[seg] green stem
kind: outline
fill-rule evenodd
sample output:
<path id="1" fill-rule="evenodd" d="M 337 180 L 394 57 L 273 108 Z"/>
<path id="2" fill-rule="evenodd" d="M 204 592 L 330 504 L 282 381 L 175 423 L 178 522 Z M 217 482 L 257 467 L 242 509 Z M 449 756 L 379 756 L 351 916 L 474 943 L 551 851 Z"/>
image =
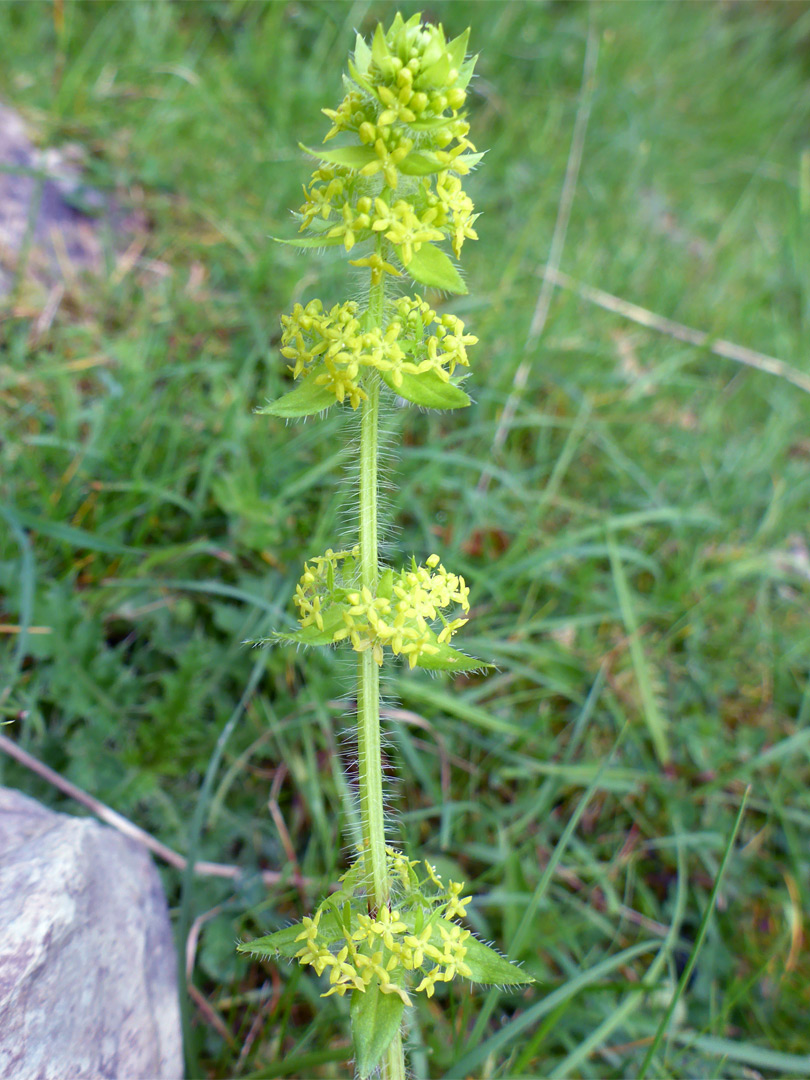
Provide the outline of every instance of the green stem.
<path id="1" fill-rule="evenodd" d="M 406 1074 L 404 1055 L 401 1037 L 401 1032 L 397 1033 L 385 1052 L 383 1058 L 383 1080 L 405 1080 Z"/>
<path id="2" fill-rule="evenodd" d="M 370 649 L 359 654 L 357 687 L 359 784 L 364 851 L 370 879 L 370 908 L 375 912 L 388 902 L 389 884 L 386 858 L 381 755 L 379 667 Z M 376 371 L 369 369 L 364 382 L 367 399 L 363 402 L 361 421 L 359 504 L 360 584 L 376 595 L 379 573 L 378 530 L 377 515 L 380 378 Z M 406 1073 L 401 1035 L 398 1031 L 382 1056 L 382 1080 L 405 1080 Z M 370 288 L 368 313 L 371 325 L 382 327 L 384 308 L 384 279 Z M 378 238 L 377 251 L 381 253 L 382 239 Z"/>
<path id="3" fill-rule="evenodd" d="M 358 666 L 358 711 L 359 783 L 364 850 L 369 873 L 371 892 L 369 907 L 376 912 L 387 902 L 389 890 L 385 853 L 385 845 L 380 748 L 379 701 L 379 668 L 369 649 L 360 655 Z"/>
<path id="4" fill-rule="evenodd" d="M 388 901 L 389 888 L 385 848 L 379 706 L 379 668 L 370 649 L 360 654 L 358 664 L 358 729 L 359 785 L 364 848 L 370 880 L 373 907 L 375 911 Z M 359 536 L 361 585 L 375 594 L 378 580 L 378 530 L 377 523 L 379 414 L 380 380 L 376 371 L 369 369 L 363 386 L 368 396 L 362 405 L 361 428 L 359 500 Z M 381 326 L 384 304 L 384 285 L 382 281 L 372 286 L 369 298 L 369 318 L 374 325 Z"/>
<path id="5" fill-rule="evenodd" d="M 361 584 L 374 592 L 377 586 L 378 570 L 377 492 L 378 484 L 378 442 L 380 379 L 376 371 L 370 369 L 364 380 L 364 388 L 368 396 L 362 406 L 360 460 L 360 514 L 359 531 Z"/>

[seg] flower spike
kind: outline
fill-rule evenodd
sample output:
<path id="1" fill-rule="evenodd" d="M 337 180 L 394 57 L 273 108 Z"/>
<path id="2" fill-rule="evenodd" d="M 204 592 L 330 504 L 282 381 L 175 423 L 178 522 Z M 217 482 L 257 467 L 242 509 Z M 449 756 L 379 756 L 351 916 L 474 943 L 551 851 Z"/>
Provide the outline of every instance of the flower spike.
<path id="1" fill-rule="evenodd" d="M 456 976 L 482 983 L 517 985 L 532 981 L 459 924 L 472 900 L 460 882 L 445 883 L 432 864 L 407 857 L 386 844 L 382 768 L 380 745 L 379 668 L 390 655 L 405 659 L 410 667 L 466 673 L 489 666 L 457 650 L 451 643 L 470 615 L 469 588 L 463 576 L 446 569 L 438 553 L 398 569 L 380 565 L 377 522 L 379 410 L 381 395 L 389 391 L 421 407 L 455 410 L 471 403 L 461 384 L 470 369 L 469 350 L 478 342 L 456 315 L 436 309 L 424 288 L 464 294 L 466 287 L 456 264 L 466 241 L 477 239 L 475 209 L 463 181 L 482 158 L 470 140 L 465 107 L 475 59 L 467 57 L 468 31 L 448 41 L 441 25 L 424 24 L 418 13 L 405 20 L 398 13 L 387 29 L 378 24 L 370 44 L 358 36 L 341 103 L 323 111 L 330 123 L 321 148 L 301 147 L 315 162 L 299 211 L 299 237 L 287 242 L 304 248 L 341 247 L 363 283 L 364 301 L 298 303 L 281 318 L 281 351 L 294 381 L 294 389 L 259 411 L 287 419 L 311 416 L 340 403 L 360 413 L 358 544 L 308 559 L 293 593 L 299 628 L 275 638 L 307 645 L 343 645 L 357 653 L 358 780 L 363 840 L 339 887 L 300 923 L 239 948 L 259 955 L 282 954 L 329 981 L 322 997 L 350 995 L 355 1064 L 361 1080 L 380 1070 L 385 1080 L 405 1080 L 400 1028 L 403 1012 L 421 992 L 429 998 Z M 413 280 L 418 291 L 387 295 L 392 279 Z"/>

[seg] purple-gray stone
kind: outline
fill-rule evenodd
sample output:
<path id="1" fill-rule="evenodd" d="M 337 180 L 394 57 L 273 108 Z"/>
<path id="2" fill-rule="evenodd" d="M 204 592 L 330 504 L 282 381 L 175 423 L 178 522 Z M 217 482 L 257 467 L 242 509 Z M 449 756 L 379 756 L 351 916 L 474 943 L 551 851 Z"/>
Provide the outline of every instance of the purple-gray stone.
<path id="1" fill-rule="evenodd" d="M 0 101 L 0 297 L 9 292 L 14 281 L 17 265 L 28 243 L 31 247 L 27 265 L 27 276 L 47 287 L 60 280 L 66 268 L 98 274 L 104 270 L 104 235 L 116 242 L 142 230 L 145 224 L 137 214 L 125 215 L 114 199 L 84 184 L 81 166 L 83 151 L 77 145 L 39 150 L 31 141 L 20 115 Z"/>
<path id="2" fill-rule="evenodd" d="M 143 847 L 94 820 L 55 813 L 16 791 L 0 787 L 0 1076 L 25 1080 L 178 1080 L 184 1072 L 174 944 L 160 877 Z"/>

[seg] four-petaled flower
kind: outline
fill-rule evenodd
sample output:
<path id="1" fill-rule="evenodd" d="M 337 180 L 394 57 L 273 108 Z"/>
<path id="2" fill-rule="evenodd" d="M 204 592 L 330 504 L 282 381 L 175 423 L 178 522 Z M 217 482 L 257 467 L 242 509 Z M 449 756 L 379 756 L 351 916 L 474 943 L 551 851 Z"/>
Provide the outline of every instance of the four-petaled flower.
<path id="1" fill-rule="evenodd" d="M 365 908 L 365 850 L 361 848 L 357 860 L 341 878 L 342 886 L 339 925 L 331 901 L 324 901 L 313 917 L 306 917 L 295 940 L 305 944 L 294 956 L 303 966 L 311 966 L 319 976 L 329 969 L 329 989 L 321 996 L 342 995 L 352 991 L 365 992 L 373 981 L 382 993 L 398 995 L 407 1006 L 413 1002 L 408 991 L 425 993 L 431 998 L 438 982 L 449 982 L 457 975 L 473 978 L 473 970 L 467 961 L 470 932 L 451 920 L 471 898 L 459 898 L 464 884 L 449 882 L 447 888 L 431 863 L 422 863 L 428 875 L 422 880 L 416 869 L 421 864 L 386 846 L 386 864 L 391 880 L 401 880 L 402 898 L 396 908 L 389 902 L 370 915 Z M 333 911 L 326 935 L 323 917 L 329 908 Z"/>

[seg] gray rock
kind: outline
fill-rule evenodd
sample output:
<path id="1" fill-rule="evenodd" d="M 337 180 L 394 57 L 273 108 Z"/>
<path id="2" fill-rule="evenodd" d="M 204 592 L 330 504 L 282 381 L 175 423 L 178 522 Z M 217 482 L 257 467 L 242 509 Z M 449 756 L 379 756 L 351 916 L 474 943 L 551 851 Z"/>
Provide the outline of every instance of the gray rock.
<path id="1" fill-rule="evenodd" d="M 55 813 L 13 790 L 0 787 L 0 1077 L 16 1080 L 113 1080 L 173 1080 L 182 1076 L 183 1069 L 175 955 L 167 909 L 159 877 L 146 850 L 113 830 L 92 820 Z"/>
<path id="2" fill-rule="evenodd" d="M 0 103 L 0 296 L 9 291 L 14 280 L 18 260 L 22 255 L 33 218 L 32 245 L 27 264 L 28 275 L 46 287 L 60 279 L 65 268 L 99 274 L 104 268 L 104 238 L 118 238 L 143 229 L 144 223 L 137 214 L 125 215 L 113 200 L 83 183 L 81 165 L 84 153 L 78 144 L 40 150 L 31 143 L 21 117 L 14 110 Z"/>

